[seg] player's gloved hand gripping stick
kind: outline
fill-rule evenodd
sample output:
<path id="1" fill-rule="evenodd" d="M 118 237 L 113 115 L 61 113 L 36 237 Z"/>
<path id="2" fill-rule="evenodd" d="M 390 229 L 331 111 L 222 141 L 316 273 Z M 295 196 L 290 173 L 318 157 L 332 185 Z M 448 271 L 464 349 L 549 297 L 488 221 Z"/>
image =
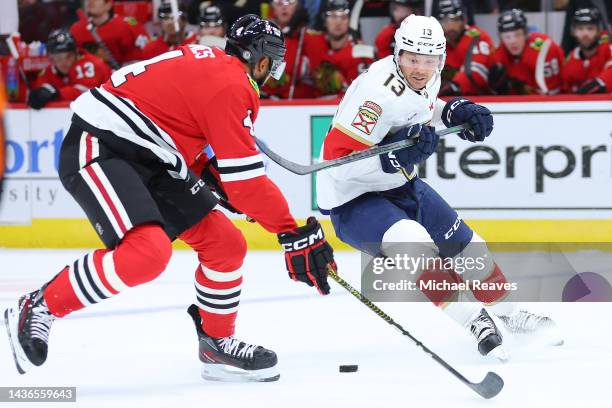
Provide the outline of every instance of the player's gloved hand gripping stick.
<path id="1" fill-rule="evenodd" d="M 407 168 L 413 165 L 416 165 L 424 161 L 435 152 L 436 147 L 439 140 L 439 136 L 435 131 L 435 127 L 417 124 L 415 125 L 403 128 L 392 134 L 387 135 L 379 145 L 380 146 L 386 145 L 408 139 L 416 140 L 416 144 L 410 147 L 380 155 L 380 158 L 383 171 L 387 173 L 395 173 L 403 168 Z"/>
<path id="2" fill-rule="evenodd" d="M 325 239 L 322 227 L 315 217 L 309 217 L 305 225 L 286 232 L 278 233 L 278 239 L 285 252 L 285 260 L 290 279 L 297 281 L 305 282 L 308 286 L 315 286 L 319 293 L 323 295 L 329 294 L 330 287 L 327 281 L 328 269 L 336 271 L 336 264 L 333 255 L 333 250 Z"/>

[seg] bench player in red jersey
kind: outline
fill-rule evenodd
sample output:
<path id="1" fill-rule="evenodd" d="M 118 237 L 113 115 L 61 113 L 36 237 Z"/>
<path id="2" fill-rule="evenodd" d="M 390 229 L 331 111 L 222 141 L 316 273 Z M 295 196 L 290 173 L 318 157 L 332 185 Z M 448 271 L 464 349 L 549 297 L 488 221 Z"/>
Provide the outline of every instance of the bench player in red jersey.
<path id="1" fill-rule="evenodd" d="M 70 31 L 77 41 L 77 45 L 100 57 L 115 70 L 126 63 L 140 59 L 140 54 L 144 46 L 150 41 L 150 37 L 143 25 L 134 18 L 121 16 L 113 12 L 113 0 L 84 0 L 84 15 L 71 26 Z M 104 44 L 97 41 L 93 33 L 93 28 Z"/>
<path id="2" fill-rule="evenodd" d="M 493 43 L 489 35 L 479 27 L 467 25 L 461 0 L 440 0 L 439 5 L 439 20 L 443 28 L 447 42 L 445 67 L 442 73 L 442 84 L 439 95 L 476 95 L 490 93 L 488 86 L 488 80 L 489 70 L 492 64 Z"/>
<path id="3" fill-rule="evenodd" d="M 499 46 L 493 54 L 494 64 L 489 71 L 489 80 L 491 88 L 498 93 L 505 94 L 540 94 L 551 95 L 559 93 L 562 87 L 562 65 L 565 58 L 562 48 L 545 34 L 535 32 L 527 33 L 527 20 L 522 11 L 517 9 L 512 9 L 501 14 L 498 20 L 498 29 L 501 41 Z"/>
<path id="4" fill-rule="evenodd" d="M 349 28 L 350 10 L 349 0 L 328 0 L 323 12 L 323 17 L 325 32 L 312 35 L 306 44 L 305 52 L 309 59 L 312 77 L 317 96 L 337 95 L 344 92 L 353 80 L 366 70 L 374 60 L 374 47 L 363 44 L 357 40 Z"/>
<path id="5" fill-rule="evenodd" d="M 601 14 L 597 8 L 584 8 L 576 11 L 573 18 L 572 33 L 579 45 L 570 52 L 566 60 L 563 73 L 564 87 L 567 92 L 583 94 L 600 93 L 612 93 L 612 47 L 609 41 L 609 33 L 604 33 L 601 27 L 602 21 Z"/>
<path id="6" fill-rule="evenodd" d="M 76 42 L 70 33 L 62 28 L 50 33 L 46 46 L 50 61 L 50 66 L 43 70 L 33 84 L 28 96 L 28 105 L 35 109 L 40 109 L 52 101 L 71 101 L 90 89 L 103 83 L 111 76 L 111 70 L 101 59 L 89 53 L 77 50 Z"/>
<path id="7" fill-rule="evenodd" d="M 319 223 L 312 217 L 305 226 L 298 227 L 280 190 L 265 174 L 263 160 L 254 143 L 254 124 L 259 110 L 258 90 L 270 75 L 280 77 L 283 69 L 285 48 L 282 34 L 277 26 L 254 15 L 248 15 L 239 19 L 230 29 L 226 52 L 200 45 L 183 46 L 155 58 L 127 66 L 115 72 L 107 83 L 84 94 L 70 105 L 74 112 L 72 123 L 61 149 L 59 172 L 62 183 L 84 210 L 106 248 L 96 250 L 74 261 L 41 288 L 23 296 L 15 306 L 5 310 L 5 321 L 18 370 L 22 373 L 46 361 L 50 328 L 54 320 L 107 299 L 129 288 L 155 279 L 165 268 L 171 256 L 171 241 L 178 237 L 197 251 L 199 261 L 195 275 L 196 304 L 188 309 L 196 325 L 204 378 L 267 381 L 278 379 L 277 358 L 273 351 L 239 340 L 233 336 L 241 289 L 246 242 L 241 233 L 222 212 L 213 209 L 219 200 L 193 171 L 204 167 L 210 157 L 202 152 L 209 147 L 216 155 L 210 167 L 229 204 L 258 222 L 267 230 L 277 234 L 285 252 L 285 261 L 291 278 L 315 287 L 322 294 L 328 294 L 327 270 L 335 267 L 332 249 L 326 241 Z"/>
<path id="8" fill-rule="evenodd" d="M 158 15 L 161 25 L 161 29 L 162 33 L 159 37 L 145 45 L 142 51 L 141 59 L 149 59 L 161 54 L 175 49 L 182 45 L 193 44 L 198 43 L 198 38 L 196 33 L 190 33 L 186 31 L 186 21 L 183 11 L 178 10 L 178 19 L 179 31 L 176 32 L 170 3 L 161 3 L 158 9 Z"/>

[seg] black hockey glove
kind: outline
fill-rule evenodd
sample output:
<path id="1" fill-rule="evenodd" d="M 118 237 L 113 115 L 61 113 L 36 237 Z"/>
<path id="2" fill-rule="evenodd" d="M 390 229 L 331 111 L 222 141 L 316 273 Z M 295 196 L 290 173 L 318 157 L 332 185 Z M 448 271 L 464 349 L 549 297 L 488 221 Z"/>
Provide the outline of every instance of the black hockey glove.
<path id="1" fill-rule="evenodd" d="M 596 77 L 589 80 L 585 81 L 577 88 L 576 93 L 581 94 L 587 94 L 606 93 L 606 84 L 599 78 Z"/>
<path id="2" fill-rule="evenodd" d="M 47 104 L 52 101 L 59 98 L 59 93 L 56 88 L 48 84 L 43 85 L 45 86 L 31 90 L 28 97 L 28 103 L 32 108 L 37 110 L 43 108 Z"/>
<path id="3" fill-rule="evenodd" d="M 407 139 L 414 139 L 418 141 L 414 146 L 408 147 L 403 149 L 380 155 L 380 158 L 383 171 L 387 173 L 395 173 L 399 171 L 403 168 L 418 164 L 426 160 L 435 150 L 440 137 L 436 134 L 434 127 L 417 124 L 412 126 L 403 128 L 393 134 L 386 136 L 379 145 L 385 145 Z"/>
<path id="4" fill-rule="evenodd" d="M 463 139 L 471 142 L 482 141 L 491 134 L 493 127 L 493 118 L 489 109 L 481 105 L 476 104 L 469 100 L 464 98 L 459 97 L 451 99 L 447 102 L 442 112 L 442 119 L 444 124 L 448 127 L 455 126 L 466 123 L 470 125 L 470 129 L 462 131 L 458 135 Z"/>
<path id="5" fill-rule="evenodd" d="M 489 88 L 499 94 L 507 94 L 509 91 L 509 79 L 506 68 L 501 64 L 495 64 L 489 69 L 488 82 Z"/>
<path id="6" fill-rule="evenodd" d="M 305 225 L 290 231 L 278 234 L 278 239 L 285 252 L 285 257 L 286 267 L 289 273 L 289 277 L 295 281 L 300 281 L 305 283 L 309 286 L 315 286 L 319 293 L 326 296 L 330 291 L 330 287 L 327 281 L 328 272 L 328 268 L 336 269 L 336 264 L 333 255 L 333 250 L 325 239 L 321 225 L 314 217 L 310 217 Z"/>

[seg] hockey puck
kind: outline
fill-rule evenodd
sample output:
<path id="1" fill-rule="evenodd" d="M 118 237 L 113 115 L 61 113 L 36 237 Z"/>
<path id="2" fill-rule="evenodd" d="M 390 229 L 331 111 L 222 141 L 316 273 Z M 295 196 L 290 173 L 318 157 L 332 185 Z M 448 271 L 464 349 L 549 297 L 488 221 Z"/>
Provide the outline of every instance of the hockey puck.
<path id="1" fill-rule="evenodd" d="M 358 370 L 358 365 L 340 365 L 339 368 L 339 372 L 343 373 L 352 372 L 357 372 Z"/>

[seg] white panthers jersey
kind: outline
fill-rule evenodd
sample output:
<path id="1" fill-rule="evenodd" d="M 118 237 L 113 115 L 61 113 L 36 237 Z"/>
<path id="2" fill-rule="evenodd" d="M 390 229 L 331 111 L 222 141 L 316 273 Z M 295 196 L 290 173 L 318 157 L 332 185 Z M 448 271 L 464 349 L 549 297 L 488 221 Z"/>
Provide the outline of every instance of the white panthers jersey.
<path id="1" fill-rule="evenodd" d="M 417 124 L 439 125 L 442 110 L 445 103 L 437 98 L 440 85 L 440 77 L 436 73 L 424 89 L 418 92 L 411 89 L 397 70 L 393 55 L 389 56 L 374 63 L 351 84 L 341 102 L 333 119 L 332 126 L 359 141 L 370 146 L 380 143 L 387 134 L 395 132 L 404 127 Z M 337 207 L 367 192 L 389 190 L 400 186 L 415 175 L 400 171 L 394 174 L 383 172 L 380 158 L 377 156 L 318 172 L 316 185 L 318 205 L 320 209 L 327 210 Z M 320 159 L 323 160 L 323 147 Z"/>

